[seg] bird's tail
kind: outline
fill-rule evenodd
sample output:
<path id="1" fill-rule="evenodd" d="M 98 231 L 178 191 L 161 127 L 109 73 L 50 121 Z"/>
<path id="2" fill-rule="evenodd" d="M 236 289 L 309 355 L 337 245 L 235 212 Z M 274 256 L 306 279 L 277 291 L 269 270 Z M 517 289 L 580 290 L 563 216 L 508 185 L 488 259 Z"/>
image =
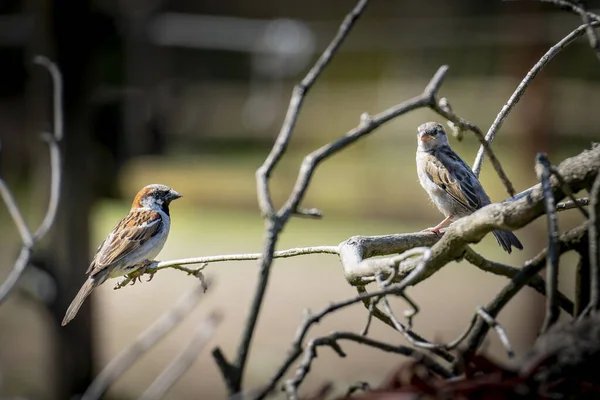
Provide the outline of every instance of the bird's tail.
<path id="1" fill-rule="evenodd" d="M 523 250 L 523 245 L 519 240 L 512 232 L 504 230 L 493 230 L 492 233 L 502 248 L 510 254 L 512 250 L 511 245 L 520 250 Z"/>
<path id="2" fill-rule="evenodd" d="M 67 310 L 61 325 L 64 326 L 70 322 L 76 315 L 84 301 L 89 296 L 96 285 L 96 283 L 94 279 L 90 277 L 86 281 L 81 288 L 71 303 Z"/>

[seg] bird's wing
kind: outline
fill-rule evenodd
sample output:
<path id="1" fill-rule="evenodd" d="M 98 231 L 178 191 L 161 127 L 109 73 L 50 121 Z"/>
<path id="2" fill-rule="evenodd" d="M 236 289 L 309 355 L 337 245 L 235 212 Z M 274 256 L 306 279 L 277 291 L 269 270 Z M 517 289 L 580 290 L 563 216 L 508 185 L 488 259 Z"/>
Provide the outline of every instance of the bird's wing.
<path id="1" fill-rule="evenodd" d="M 480 208 L 487 203 L 486 201 L 487 197 L 481 185 L 469 167 L 453 150 L 446 146 L 438 148 L 436 152 L 430 155 L 430 158 L 426 164 L 425 169 L 428 176 L 435 184 L 447 193 L 467 210 L 472 212 Z"/>
<path id="2" fill-rule="evenodd" d="M 95 256 L 86 273 L 94 275 L 105 268 L 123 259 L 123 258 L 137 250 L 149 240 L 160 232 L 163 226 L 162 216 L 157 212 L 145 210 L 132 211 L 117 224 L 99 247 Z"/>

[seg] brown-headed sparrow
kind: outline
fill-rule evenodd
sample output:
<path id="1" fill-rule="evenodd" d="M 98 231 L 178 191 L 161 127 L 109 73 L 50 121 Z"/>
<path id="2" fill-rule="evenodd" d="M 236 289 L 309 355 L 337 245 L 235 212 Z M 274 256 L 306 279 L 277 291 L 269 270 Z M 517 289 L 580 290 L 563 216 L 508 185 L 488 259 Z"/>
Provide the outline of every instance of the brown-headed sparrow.
<path id="1" fill-rule="evenodd" d="M 417 130 L 418 143 L 416 157 L 417 170 L 420 183 L 440 211 L 447 217 L 434 227 L 425 229 L 427 231 L 439 234 L 441 228 L 445 226 L 451 221 L 471 214 L 475 211 L 491 203 L 489 198 L 478 179 L 467 164 L 449 146 L 447 136 L 442 125 L 434 122 L 428 122 L 419 126 Z M 504 230 L 493 230 L 493 234 L 502 248 L 511 254 L 511 245 L 520 250 L 524 249 L 522 244 L 512 232 Z"/>
<path id="2" fill-rule="evenodd" d="M 69 307 L 62 322 L 62 327 L 70 322 L 76 315 L 83 302 L 91 293 L 94 288 L 102 284 L 109 278 L 113 278 L 132 273 L 157 256 L 162 249 L 167 239 L 170 228 L 170 219 L 169 206 L 170 202 L 181 197 L 179 193 L 167 186 L 159 184 L 151 184 L 141 189 L 134 198 L 129 214 L 119 221 L 99 247 L 86 272 L 88 277 Z"/>

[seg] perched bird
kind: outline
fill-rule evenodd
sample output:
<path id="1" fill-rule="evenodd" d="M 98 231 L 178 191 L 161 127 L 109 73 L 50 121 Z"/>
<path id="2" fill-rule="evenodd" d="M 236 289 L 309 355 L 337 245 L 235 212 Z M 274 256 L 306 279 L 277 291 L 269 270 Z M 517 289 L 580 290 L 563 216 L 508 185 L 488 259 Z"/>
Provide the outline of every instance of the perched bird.
<path id="1" fill-rule="evenodd" d="M 434 122 L 428 122 L 419 126 L 417 130 L 418 143 L 416 157 L 417 170 L 420 183 L 440 211 L 447 217 L 434 227 L 423 230 L 438 234 L 441 228 L 447 225 L 451 220 L 460 218 L 471 214 L 475 211 L 491 203 L 489 198 L 478 179 L 467 164 L 453 151 L 449 145 L 447 137 L 442 125 Z M 493 234 L 502 248 L 510 254 L 512 250 L 511 245 L 520 250 L 524 249 L 522 244 L 512 232 L 504 230 L 493 230 Z"/>
<path id="2" fill-rule="evenodd" d="M 76 315 L 83 302 L 91 293 L 94 288 L 104 283 L 107 279 L 122 276 L 133 272 L 142 267 L 144 263 L 150 261 L 159 254 L 165 244 L 170 228 L 170 219 L 169 206 L 170 202 L 181 197 L 179 193 L 167 186 L 158 184 L 151 184 L 141 189 L 134 198 L 129 214 L 119 221 L 99 247 L 86 272 L 88 277 L 69 307 L 62 322 L 62 327 L 70 322 Z"/>

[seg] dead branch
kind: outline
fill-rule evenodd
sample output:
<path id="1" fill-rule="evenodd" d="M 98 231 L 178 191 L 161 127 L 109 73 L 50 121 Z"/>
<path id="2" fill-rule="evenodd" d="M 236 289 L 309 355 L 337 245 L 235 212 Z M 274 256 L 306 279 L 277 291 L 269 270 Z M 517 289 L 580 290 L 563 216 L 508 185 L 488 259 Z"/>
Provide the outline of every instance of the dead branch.
<path id="1" fill-rule="evenodd" d="M 197 358 L 199 353 L 204 349 L 209 341 L 213 338 L 215 330 L 222 320 L 222 315 L 218 312 L 214 312 L 200 322 L 190 342 L 173 361 L 156 379 L 144 392 L 140 397 L 140 400 L 157 400 L 163 398 L 167 392 L 193 364 Z"/>
<path id="2" fill-rule="evenodd" d="M 545 332 L 558 320 L 560 312 L 557 300 L 556 294 L 558 290 L 558 272 L 559 260 L 556 242 L 558 238 L 558 224 L 554 199 L 550 185 L 551 165 L 546 155 L 540 152 L 536 158 L 536 167 L 538 178 L 541 182 L 541 185 L 544 196 L 544 203 L 547 219 L 548 235 L 548 239 L 546 263 L 546 316 L 542 328 L 542 332 Z M 561 181 L 561 187 L 563 186 Z"/>
<path id="3" fill-rule="evenodd" d="M 99 399 L 106 390 L 136 361 L 147 351 L 163 338 L 186 317 L 195 307 L 205 291 L 204 285 L 199 284 L 182 296 L 178 302 L 172 308 L 162 315 L 150 326 L 139 335 L 135 342 L 125 349 L 118 355 L 110 361 L 98 375 L 82 396 L 82 400 L 94 400 Z M 210 279 L 206 285 L 211 284 Z"/>
<path id="4" fill-rule="evenodd" d="M 368 0 L 359 0 L 350 13 L 346 16 L 334 38 L 300 84 L 295 87 L 290 102 L 283 125 L 270 153 L 256 172 L 257 193 L 259 206 L 265 222 L 265 237 L 263 255 L 260 260 L 260 274 L 256 290 L 242 334 L 234 363 L 228 362 L 219 348 L 214 349 L 213 355 L 225 380 L 230 396 L 242 390 L 242 380 L 249 350 L 268 283 L 276 243 L 280 233 L 291 214 L 297 212 L 305 215 L 311 213 L 299 211 L 297 205 L 286 210 L 285 217 L 276 215 L 270 194 L 269 181 L 271 173 L 285 152 L 292 135 L 304 98 L 318 77 L 329 63 L 366 7 Z"/>
<path id="5" fill-rule="evenodd" d="M 29 263 L 31 255 L 35 246 L 48 232 L 52 226 L 56 217 L 60 195 L 62 175 L 62 158 L 59 144 L 63 137 L 63 117 L 62 94 L 63 87 L 61 74 L 57 66 L 47 58 L 42 56 L 36 56 L 33 62 L 46 68 L 50 74 L 53 84 L 53 133 L 46 132 L 42 134 L 42 139 L 47 142 L 50 158 L 50 168 L 51 172 L 50 183 L 50 192 L 47 210 L 42 221 L 33 234 L 29 228 L 13 196 L 4 179 L 0 175 L 0 193 L 19 232 L 23 243 L 20 253 L 7 278 L 0 287 L 0 304 L 6 300 Z"/>
<path id="6" fill-rule="evenodd" d="M 512 279 L 522 270 L 493 261 L 485 259 L 484 257 L 475 252 L 468 246 L 464 258 L 472 264 L 484 271 L 489 272 Z M 569 298 L 558 290 L 556 292 L 558 304 L 561 308 L 569 314 L 574 315 L 574 304 Z M 538 275 L 534 275 L 526 284 L 542 295 L 546 297 L 546 282 Z"/>
<path id="7" fill-rule="evenodd" d="M 531 68 L 512 94 L 495 119 L 485 136 L 486 141 L 491 144 L 494 139 L 496 134 L 514 107 L 519 101 L 526 90 L 539 72 L 561 51 L 586 32 L 587 25 L 581 25 L 562 39 L 548 50 L 535 65 Z M 484 160 L 485 150 L 482 145 L 478 151 L 473 167 L 474 172 L 478 177 Z M 591 24 L 595 27 L 600 26 L 600 22 L 596 21 Z"/>
<path id="8" fill-rule="evenodd" d="M 294 376 L 286 381 L 284 387 L 289 399 L 298 399 L 298 395 L 297 391 L 309 372 L 313 361 L 317 356 L 317 347 L 329 346 L 341 357 L 346 357 L 345 353 L 338 342 L 345 340 L 368 346 L 386 352 L 393 353 L 417 359 L 425 365 L 434 373 L 444 378 L 451 378 L 453 374 L 430 357 L 410 347 L 400 345 L 394 346 L 363 336 L 350 332 L 334 332 L 326 336 L 313 339 L 309 342 L 303 351 L 303 356 L 302 361 L 297 368 Z"/>
<path id="9" fill-rule="evenodd" d="M 519 272 L 498 294 L 485 308 L 488 313 L 491 317 L 496 318 L 500 312 L 517 293 L 534 277 L 544 268 L 546 264 L 547 250 L 545 249 L 534 258 L 526 262 Z M 583 224 L 578 227 L 562 234 L 556 242 L 558 254 L 562 254 L 568 251 L 576 249 L 587 239 L 587 224 Z M 467 351 L 474 352 L 481 344 L 490 327 L 482 321 L 477 321 L 467 340 Z"/>
<path id="10" fill-rule="evenodd" d="M 364 240 L 359 237 L 350 239 L 339 245 L 345 275 L 350 282 L 361 284 L 372 281 L 377 273 L 389 274 L 385 261 L 378 260 L 372 263 L 363 263 L 362 254 L 377 254 L 379 250 L 394 252 L 401 252 L 413 246 L 426 246 L 429 241 L 438 241 L 431 246 L 432 255 L 425 270 L 412 284 L 416 284 L 428 278 L 449 263 L 462 258 L 469 244 L 479 242 L 486 234 L 495 229 L 515 230 L 525 226 L 544 213 L 544 193 L 539 183 L 521 194 L 501 203 L 493 203 L 468 216 L 459 219 L 448 227 L 440 239 L 433 238 L 434 234 L 423 233 L 387 236 L 384 246 L 376 240 Z M 556 168 L 575 193 L 590 187 L 600 168 L 600 145 L 595 145 L 578 155 L 565 160 Z M 407 259 L 398 265 L 396 280 L 400 281 L 411 273 L 418 264 L 413 260 Z M 558 180 L 553 176 L 550 180 L 553 196 L 558 201 L 565 197 Z M 359 244 L 360 248 L 351 249 Z"/>

